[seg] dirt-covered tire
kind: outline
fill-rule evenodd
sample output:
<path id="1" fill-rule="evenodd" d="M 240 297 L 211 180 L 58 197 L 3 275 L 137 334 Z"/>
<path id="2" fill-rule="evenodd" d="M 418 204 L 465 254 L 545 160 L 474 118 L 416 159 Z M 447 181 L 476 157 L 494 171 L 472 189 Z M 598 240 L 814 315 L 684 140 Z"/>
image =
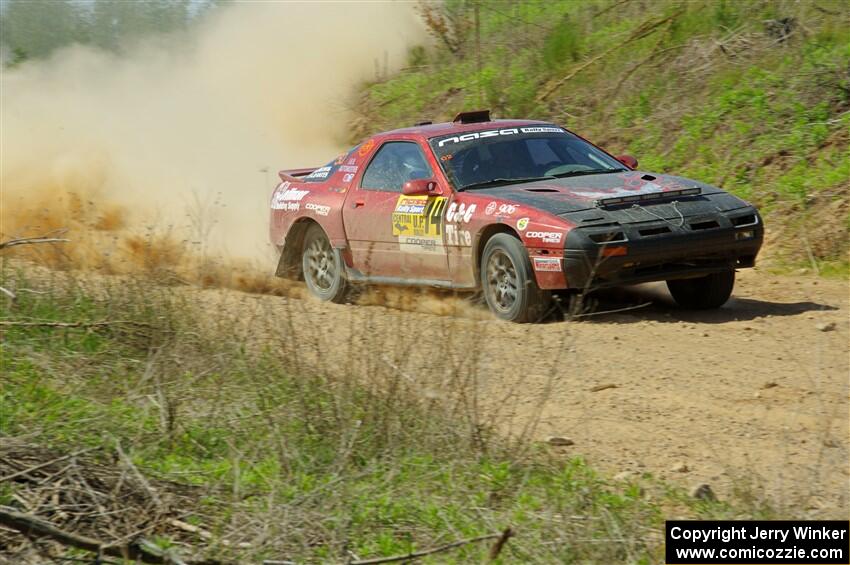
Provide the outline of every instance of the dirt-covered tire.
<path id="1" fill-rule="evenodd" d="M 340 254 L 332 248 L 324 231 L 319 225 L 313 224 L 308 229 L 305 235 L 302 256 L 302 270 L 305 282 L 310 292 L 321 300 L 337 303 L 345 302 L 347 295 L 348 285 L 344 275 L 344 268 Z"/>
<path id="2" fill-rule="evenodd" d="M 551 303 L 551 293 L 538 288 L 526 250 L 518 239 L 508 234 L 500 233 L 488 240 L 483 253 L 480 268 L 480 275 L 484 297 L 490 310 L 498 317 L 505 320 L 520 323 L 540 321 L 546 314 Z"/>
<path id="3" fill-rule="evenodd" d="M 711 309 L 718 308 L 727 302 L 731 295 L 735 281 L 735 270 L 728 270 L 697 278 L 673 280 L 666 281 L 669 291 L 678 305 L 688 309 Z"/>

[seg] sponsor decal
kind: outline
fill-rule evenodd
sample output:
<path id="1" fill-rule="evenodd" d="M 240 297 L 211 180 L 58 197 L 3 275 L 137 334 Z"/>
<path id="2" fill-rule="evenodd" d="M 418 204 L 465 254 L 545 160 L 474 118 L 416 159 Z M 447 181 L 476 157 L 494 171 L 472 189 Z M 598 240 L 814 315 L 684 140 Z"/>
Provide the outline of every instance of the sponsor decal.
<path id="1" fill-rule="evenodd" d="M 392 234 L 397 237 L 425 237 L 442 238 L 442 218 L 446 203 L 446 197 L 430 197 L 423 195 L 421 196 L 399 196 L 396 205 L 396 210 L 392 215 Z"/>
<path id="2" fill-rule="evenodd" d="M 341 165 L 344 161 L 347 155 L 348 154 L 342 153 L 344 154 L 340 154 L 336 159 L 335 158 L 334 165 Z"/>
<path id="3" fill-rule="evenodd" d="M 490 130 L 479 132 L 474 132 L 458 136 L 449 137 L 438 142 L 438 147 L 442 147 L 447 144 L 452 143 L 458 143 L 470 141 L 478 139 L 510 135 L 516 135 L 522 133 L 563 133 L 562 128 L 552 127 L 524 127 L 520 128 L 509 128 L 494 130 Z"/>
<path id="4" fill-rule="evenodd" d="M 305 209 L 314 211 L 317 214 L 321 216 L 328 216 L 330 210 L 330 206 L 313 203 L 305 203 Z"/>
<path id="5" fill-rule="evenodd" d="M 289 212 L 294 212 L 300 210 L 300 202 L 280 202 L 277 206 L 273 206 L 273 209 L 278 210 Z"/>
<path id="6" fill-rule="evenodd" d="M 330 173 L 332 166 L 325 166 L 319 168 L 315 170 L 310 174 L 305 177 L 305 180 L 312 179 L 322 179 L 327 178 Z"/>
<path id="7" fill-rule="evenodd" d="M 347 164 L 348 165 L 355 165 L 356 163 L 356 158 L 352 157 L 348 159 Z"/>
<path id="8" fill-rule="evenodd" d="M 516 225 L 518 230 L 521 231 L 525 230 L 529 222 L 529 218 L 525 217 L 518 220 Z"/>
<path id="9" fill-rule="evenodd" d="M 291 187 L 289 182 L 287 181 L 280 184 L 273 195 L 271 205 L 272 209 L 289 211 L 298 210 L 300 205 L 299 202 L 303 199 L 305 195 L 309 194 L 309 190 L 301 190 Z"/>
<path id="10" fill-rule="evenodd" d="M 364 143 L 358 150 L 358 155 L 361 157 L 365 157 L 372 149 L 375 145 L 374 139 L 370 139 Z"/>
<path id="11" fill-rule="evenodd" d="M 534 239 L 540 239 L 544 243 L 560 243 L 563 236 L 561 232 L 530 231 L 525 234 L 527 238 Z"/>
<path id="12" fill-rule="evenodd" d="M 498 215 L 507 216 L 513 215 L 517 210 L 518 206 L 511 204 L 503 204 L 498 207 Z"/>
<path id="13" fill-rule="evenodd" d="M 446 230 L 446 244 L 453 246 L 470 247 L 472 244 L 472 238 L 471 233 L 467 230 L 459 229 L 457 225 L 448 224 L 445 226 Z"/>
<path id="14" fill-rule="evenodd" d="M 355 173 L 359 170 L 357 166 L 347 165 L 343 165 L 339 167 L 339 170 L 345 173 Z"/>
<path id="15" fill-rule="evenodd" d="M 353 180 L 354 176 L 354 174 L 352 173 L 348 173 L 343 176 L 343 182 L 350 182 Z"/>
<path id="16" fill-rule="evenodd" d="M 533 257 L 533 266 L 536 271 L 547 272 L 562 272 L 561 260 L 560 258 L 546 257 Z"/>
<path id="17" fill-rule="evenodd" d="M 443 246 L 440 237 L 416 236 L 403 236 L 399 238 L 400 248 L 403 252 L 417 252 L 435 253 L 442 249 Z"/>
<path id="18" fill-rule="evenodd" d="M 396 203 L 395 212 L 406 214 L 423 214 L 428 203 L 427 196 L 400 196 Z"/>
<path id="19" fill-rule="evenodd" d="M 496 211 L 497 207 L 497 202 L 493 201 L 489 203 L 485 209 L 485 214 L 487 215 L 491 215 Z"/>
<path id="20" fill-rule="evenodd" d="M 463 203 L 458 204 L 457 202 L 453 202 L 449 207 L 446 216 L 446 221 L 448 222 L 469 223 L 476 208 L 476 204 L 467 205 Z"/>
<path id="21" fill-rule="evenodd" d="M 563 129 L 556 127 L 539 126 L 537 127 L 523 127 L 519 129 L 523 133 L 563 133 Z"/>

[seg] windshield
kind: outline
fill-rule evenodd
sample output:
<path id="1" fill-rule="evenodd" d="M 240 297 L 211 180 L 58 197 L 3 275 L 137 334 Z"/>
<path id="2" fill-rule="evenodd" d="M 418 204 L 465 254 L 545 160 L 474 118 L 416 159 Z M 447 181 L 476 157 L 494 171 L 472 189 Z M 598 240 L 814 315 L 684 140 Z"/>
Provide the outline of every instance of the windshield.
<path id="1" fill-rule="evenodd" d="M 617 172 L 626 170 L 621 163 L 574 135 L 556 126 L 530 126 L 526 127 L 487 130 L 459 135 L 442 136 L 429 140 L 432 148 L 447 176 L 458 190 L 479 188 L 551 178 Z"/>

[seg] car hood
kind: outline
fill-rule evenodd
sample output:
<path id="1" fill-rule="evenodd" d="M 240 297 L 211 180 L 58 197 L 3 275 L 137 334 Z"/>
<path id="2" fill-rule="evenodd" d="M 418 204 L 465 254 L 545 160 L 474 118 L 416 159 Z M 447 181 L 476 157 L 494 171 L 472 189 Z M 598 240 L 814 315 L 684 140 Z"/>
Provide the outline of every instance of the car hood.
<path id="1" fill-rule="evenodd" d="M 590 175 L 538 181 L 483 189 L 468 190 L 469 194 L 488 196 L 520 204 L 558 215 L 594 208 L 594 203 L 597 199 L 678 190 L 687 188 L 700 187 L 702 195 L 723 194 L 722 190 L 712 186 L 682 177 L 637 171 Z"/>

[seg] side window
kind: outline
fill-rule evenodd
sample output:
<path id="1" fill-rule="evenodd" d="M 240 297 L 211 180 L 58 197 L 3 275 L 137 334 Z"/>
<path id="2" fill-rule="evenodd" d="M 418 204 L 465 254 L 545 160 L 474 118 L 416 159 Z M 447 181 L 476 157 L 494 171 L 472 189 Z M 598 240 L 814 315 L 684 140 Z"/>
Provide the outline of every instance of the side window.
<path id="1" fill-rule="evenodd" d="M 431 178 L 433 174 L 419 145 L 412 142 L 388 142 L 381 146 L 364 173 L 361 183 L 361 189 L 391 192 L 401 192 L 406 181 L 422 178 Z"/>

